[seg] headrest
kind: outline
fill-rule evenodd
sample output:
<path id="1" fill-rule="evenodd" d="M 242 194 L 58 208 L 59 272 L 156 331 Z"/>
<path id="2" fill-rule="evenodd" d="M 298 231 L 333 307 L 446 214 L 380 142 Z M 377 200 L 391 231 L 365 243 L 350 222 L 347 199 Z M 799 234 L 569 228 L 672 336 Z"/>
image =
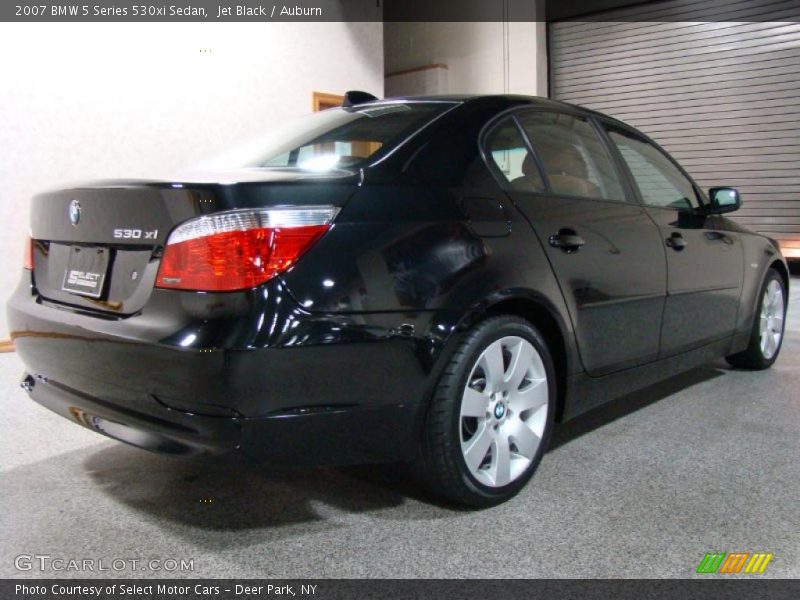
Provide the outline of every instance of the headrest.
<path id="1" fill-rule="evenodd" d="M 539 177 L 540 175 L 538 166 L 532 155 L 530 153 L 526 153 L 526 155 L 521 166 L 522 173 L 527 177 Z"/>
<path id="2" fill-rule="evenodd" d="M 583 178 L 588 178 L 588 170 L 584 160 L 579 151 L 573 146 L 565 144 L 540 144 L 536 147 L 540 158 L 548 174 L 559 175 L 568 175 Z"/>

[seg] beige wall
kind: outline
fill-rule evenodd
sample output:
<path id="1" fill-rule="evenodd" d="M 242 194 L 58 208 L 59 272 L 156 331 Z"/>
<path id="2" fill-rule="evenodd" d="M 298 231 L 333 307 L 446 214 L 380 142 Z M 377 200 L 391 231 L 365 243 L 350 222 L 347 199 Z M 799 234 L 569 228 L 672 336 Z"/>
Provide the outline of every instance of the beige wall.
<path id="1" fill-rule="evenodd" d="M 447 78 L 437 78 L 436 83 L 441 87 L 443 80 L 447 89 L 428 89 L 433 93 L 513 93 L 547 96 L 546 30 L 543 22 L 460 22 L 456 23 L 386 23 L 384 29 L 384 52 L 386 73 L 392 73 L 434 64 L 447 64 Z M 399 94 L 418 93 L 425 84 L 420 73 L 387 78 L 387 86 Z"/>
<path id="2" fill-rule="evenodd" d="M 106 24 L 2 23 L 0 31 L 0 132 L 0 298 L 6 299 L 19 280 L 24 240 L 28 225 L 28 198 L 39 190 L 64 182 L 89 178 L 141 176 L 172 170 L 193 162 L 240 139 L 253 136 L 290 117 L 311 111 L 311 91 L 342 93 L 349 89 L 361 89 L 383 95 L 382 23 L 216 23 L 166 24 L 110 23 Z M 0 339 L 7 337 L 4 307 L 0 312 Z"/>

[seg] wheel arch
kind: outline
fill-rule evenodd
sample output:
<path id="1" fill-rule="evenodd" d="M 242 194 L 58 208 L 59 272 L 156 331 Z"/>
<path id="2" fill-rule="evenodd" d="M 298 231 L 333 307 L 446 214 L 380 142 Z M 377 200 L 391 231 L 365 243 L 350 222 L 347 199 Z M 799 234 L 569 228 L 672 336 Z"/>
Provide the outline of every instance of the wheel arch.
<path id="1" fill-rule="evenodd" d="M 572 371 L 574 360 L 573 345 L 569 343 L 571 332 L 555 306 L 545 297 L 535 292 L 527 290 L 510 290 L 494 295 L 466 314 L 456 326 L 456 330 L 461 333 L 492 317 L 503 315 L 513 315 L 524 319 L 536 327 L 545 339 L 553 359 L 556 376 L 557 402 L 555 418 L 558 423 L 562 420 L 567 400 L 567 388 L 568 376 Z"/>
<path id="2" fill-rule="evenodd" d="M 790 281 L 790 276 L 789 271 L 787 265 L 783 261 L 776 259 L 769 265 L 768 269 L 773 269 L 777 271 L 780 275 L 782 279 L 784 286 L 787 302 L 789 297 Z"/>
<path id="3" fill-rule="evenodd" d="M 787 308 L 788 308 L 790 277 L 789 271 L 784 261 L 779 258 L 776 258 L 764 268 L 759 277 L 757 286 L 751 300 L 753 320 L 758 318 L 757 312 L 762 288 L 770 270 L 775 270 L 779 275 L 784 285 L 786 296 Z M 750 326 L 752 328 L 752 320 Z M 748 327 L 748 332 L 751 330 Z"/>

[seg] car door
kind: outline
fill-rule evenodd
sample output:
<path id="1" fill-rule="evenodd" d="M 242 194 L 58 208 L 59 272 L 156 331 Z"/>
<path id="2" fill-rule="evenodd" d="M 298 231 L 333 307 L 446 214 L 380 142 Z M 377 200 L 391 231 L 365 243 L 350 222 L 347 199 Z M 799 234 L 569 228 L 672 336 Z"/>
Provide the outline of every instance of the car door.
<path id="1" fill-rule="evenodd" d="M 648 213 L 660 229 L 663 247 L 667 258 L 668 287 L 661 336 L 661 356 L 673 355 L 732 335 L 735 329 L 743 278 L 743 252 L 739 233 L 727 230 L 721 217 L 706 214 L 702 196 L 696 186 L 671 157 L 651 141 L 633 131 L 608 125 L 606 129 L 613 146 L 617 149 L 633 180 L 638 194 Z"/>
<path id="2" fill-rule="evenodd" d="M 491 156 L 510 196 L 532 225 L 556 275 L 570 313 L 583 366 L 590 375 L 597 376 L 655 360 L 658 354 L 661 320 L 666 289 L 666 266 L 659 231 L 642 207 L 627 192 L 621 173 L 593 123 L 579 113 L 521 110 L 501 124 L 487 138 L 487 155 Z M 496 140 L 517 136 L 517 149 L 507 154 L 508 161 L 503 165 L 503 149 Z"/>

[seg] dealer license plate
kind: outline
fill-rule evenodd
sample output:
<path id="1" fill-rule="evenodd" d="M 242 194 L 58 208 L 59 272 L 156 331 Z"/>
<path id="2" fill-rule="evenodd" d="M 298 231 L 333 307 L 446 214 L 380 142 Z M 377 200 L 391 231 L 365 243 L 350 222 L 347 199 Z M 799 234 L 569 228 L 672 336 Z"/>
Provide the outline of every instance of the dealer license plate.
<path id="1" fill-rule="evenodd" d="M 106 248 L 91 248 L 75 246 L 71 247 L 62 289 L 71 293 L 95 298 L 99 298 L 102 294 L 110 258 L 110 250 Z"/>

